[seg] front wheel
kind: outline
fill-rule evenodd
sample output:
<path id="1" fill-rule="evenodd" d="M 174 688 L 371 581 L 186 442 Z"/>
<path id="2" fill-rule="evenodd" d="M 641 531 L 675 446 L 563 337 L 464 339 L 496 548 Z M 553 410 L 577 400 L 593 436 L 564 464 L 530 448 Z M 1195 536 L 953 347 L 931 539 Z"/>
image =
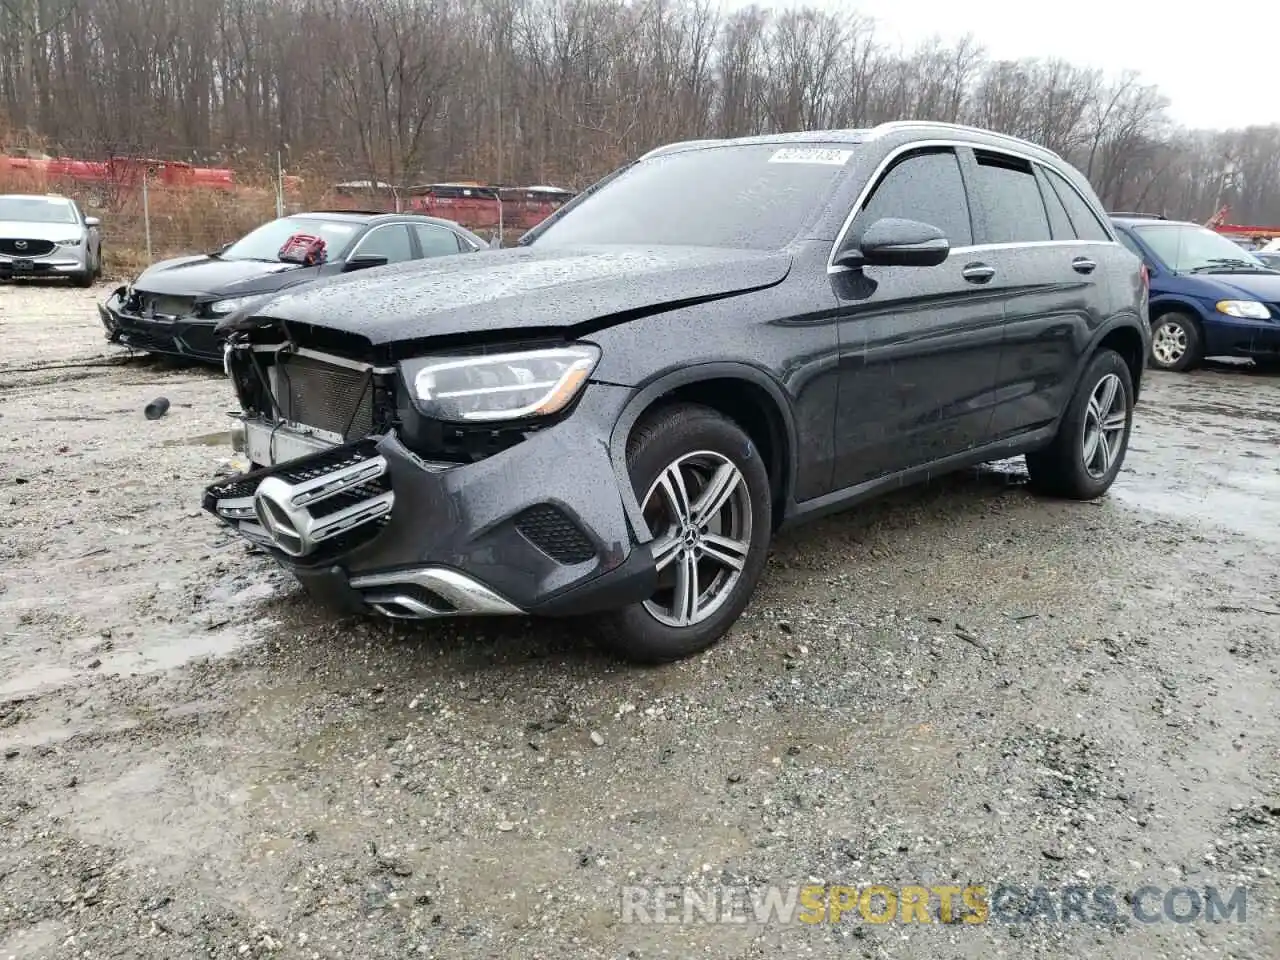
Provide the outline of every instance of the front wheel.
<path id="1" fill-rule="evenodd" d="M 1153 367 L 1166 371 L 1181 372 L 1189 370 L 1196 366 L 1201 359 L 1203 345 L 1199 326 L 1194 318 L 1186 314 L 1175 312 L 1159 316 L 1151 325 L 1152 338 L 1150 358 Z"/>
<path id="2" fill-rule="evenodd" d="M 764 569 L 772 527 L 771 494 L 767 471 L 754 444 L 738 425 L 710 408 L 690 404 L 663 408 L 637 427 L 629 441 L 627 457 L 633 488 L 654 539 L 650 545 L 659 577 L 653 597 L 605 617 L 601 637 L 618 654 L 634 662 L 655 664 L 681 659 L 711 646 L 723 636 L 744 610 Z"/>
<path id="3" fill-rule="evenodd" d="M 1102 349 L 1090 362 L 1062 419 L 1056 436 L 1048 448 L 1025 455 L 1032 487 L 1044 493 L 1071 499 L 1092 500 L 1104 494 L 1112 484 L 1122 465 L 1131 429 L 1134 401 L 1131 372 L 1125 362 L 1114 350 Z"/>

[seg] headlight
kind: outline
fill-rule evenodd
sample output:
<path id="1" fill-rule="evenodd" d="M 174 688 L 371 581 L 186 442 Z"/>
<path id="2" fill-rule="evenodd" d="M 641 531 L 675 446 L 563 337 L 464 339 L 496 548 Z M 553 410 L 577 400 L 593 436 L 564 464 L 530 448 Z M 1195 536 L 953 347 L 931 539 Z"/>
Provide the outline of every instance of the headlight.
<path id="1" fill-rule="evenodd" d="M 78 246 L 84 241 L 82 237 L 77 236 L 77 237 L 55 241 L 56 244 L 60 246 L 69 246 L 73 247 Z"/>
<path id="2" fill-rule="evenodd" d="M 551 415 L 565 408 L 581 390 L 601 356 L 599 348 L 590 344 L 581 343 L 560 347 L 490 355 L 427 358 L 405 365 L 406 380 L 410 380 L 419 408 L 428 416 L 444 421 L 506 421 Z"/>
<path id="3" fill-rule="evenodd" d="M 240 309 L 257 300 L 265 298 L 253 296 L 245 296 L 220 300 L 210 303 L 208 307 L 210 314 L 217 316 L 223 316 L 228 315 Z"/>
<path id="4" fill-rule="evenodd" d="M 1249 300 L 1224 300 L 1216 304 L 1217 311 L 1232 317 L 1255 319 L 1270 319 L 1271 315 L 1269 308 L 1261 302 Z"/>

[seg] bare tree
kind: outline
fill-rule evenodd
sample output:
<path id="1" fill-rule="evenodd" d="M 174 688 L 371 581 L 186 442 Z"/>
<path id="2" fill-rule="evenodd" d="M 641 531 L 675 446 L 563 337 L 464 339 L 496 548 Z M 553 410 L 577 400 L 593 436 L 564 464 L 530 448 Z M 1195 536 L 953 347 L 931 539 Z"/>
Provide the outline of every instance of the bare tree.
<path id="1" fill-rule="evenodd" d="M 1185 131 L 1170 125 L 1161 93 L 1132 72 L 1109 76 L 1059 60 L 989 60 L 974 36 L 898 52 L 878 41 L 872 20 L 807 8 L 745 7 L 722 16 L 711 0 L 0 0 L 0 148 L 42 143 L 50 152 L 88 158 L 126 155 L 223 162 L 245 171 L 268 166 L 281 150 L 290 165 L 327 177 L 404 183 L 444 177 L 585 184 L 647 148 L 671 140 L 833 126 L 871 126 L 897 117 L 969 122 L 1033 139 L 1064 155 L 1089 176 L 1105 202 L 1203 218 L 1227 202 L 1236 221 L 1280 223 L 1280 124 L 1240 131 Z"/>

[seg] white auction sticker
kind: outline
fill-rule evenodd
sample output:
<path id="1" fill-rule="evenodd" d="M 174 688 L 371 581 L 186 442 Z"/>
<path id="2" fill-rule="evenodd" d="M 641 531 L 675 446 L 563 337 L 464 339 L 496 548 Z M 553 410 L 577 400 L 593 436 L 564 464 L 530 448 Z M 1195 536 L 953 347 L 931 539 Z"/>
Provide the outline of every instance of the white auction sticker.
<path id="1" fill-rule="evenodd" d="M 852 150 L 821 148 L 782 148 L 773 153 L 768 162 L 773 163 L 801 163 L 805 164 L 844 165 L 853 154 Z"/>

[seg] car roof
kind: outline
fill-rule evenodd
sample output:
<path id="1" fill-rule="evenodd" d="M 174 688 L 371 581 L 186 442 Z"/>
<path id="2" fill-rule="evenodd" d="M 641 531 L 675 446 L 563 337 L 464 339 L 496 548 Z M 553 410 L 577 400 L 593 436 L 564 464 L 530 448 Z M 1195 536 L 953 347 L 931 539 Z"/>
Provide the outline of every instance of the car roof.
<path id="1" fill-rule="evenodd" d="M 345 222 L 370 223 L 391 222 L 411 222 L 437 225 L 456 230 L 461 228 L 459 224 L 452 220 L 407 212 L 402 213 L 365 211 L 335 211 L 314 210 L 292 214 L 286 214 L 287 218 L 325 220 Z"/>
<path id="2" fill-rule="evenodd" d="M 936 139 L 959 140 L 979 146 L 1010 147 L 1059 162 L 1062 157 L 1045 147 L 1021 138 L 977 127 L 938 121 L 892 121 L 870 128 L 856 128 L 800 131 L 725 139 L 703 139 L 673 143 L 651 150 L 639 159 L 645 159 L 667 153 L 727 146 L 758 144 L 838 144 L 857 145 L 891 138 L 905 143 L 913 140 Z"/>

